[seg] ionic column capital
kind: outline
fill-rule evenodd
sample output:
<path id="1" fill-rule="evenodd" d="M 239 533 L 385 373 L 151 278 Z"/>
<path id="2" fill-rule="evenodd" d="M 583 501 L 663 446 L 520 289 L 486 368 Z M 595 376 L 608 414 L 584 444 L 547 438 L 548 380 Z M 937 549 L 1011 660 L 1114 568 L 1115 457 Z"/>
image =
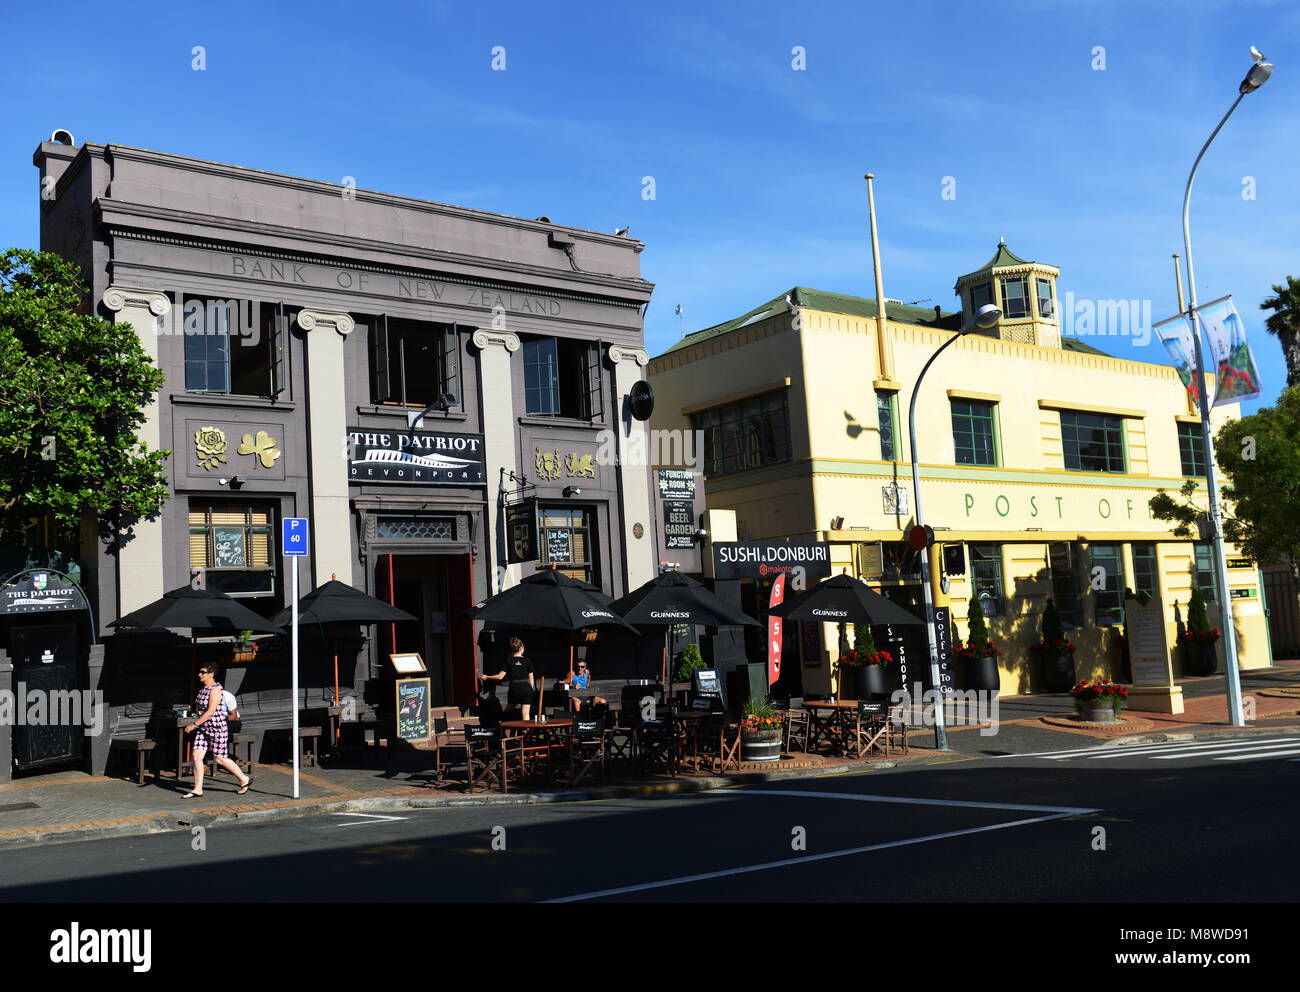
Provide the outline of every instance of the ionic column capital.
<path id="1" fill-rule="evenodd" d="M 102 296 L 102 302 L 110 311 L 118 312 L 128 307 L 147 308 L 154 317 L 162 317 L 171 310 L 171 302 L 168 296 L 160 291 L 138 287 L 115 285 L 106 289 Z"/>
<path id="2" fill-rule="evenodd" d="M 473 334 L 471 339 L 474 345 L 481 350 L 486 350 L 490 346 L 496 345 L 502 347 L 509 353 L 517 352 L 521 348 L 521 343 L 517 335 L 508 331 L 479 328 Z"/>
<path id="3" fill-rule="evenodd" d="M 341 336 L 345 337 L 355 328 L 355 321 L 349 314 L 342 312 L 304 309 L 299 311 L 296 318 L 299 326 L 305 331 L 309 332 L 319 326 L 324 327 L 331 327 L 338 332 Z"/>
<path id="4" fill-rule="evenodd" d="M 649 358 L 648 352 L 644 349 L 636 348 L 627 348 L 612 344 L 608 349 L 608 356 L 611 362 L 616 365 L 625 360 L 635 361 L 639 367 L 644 367 L 648 364 Z"/>

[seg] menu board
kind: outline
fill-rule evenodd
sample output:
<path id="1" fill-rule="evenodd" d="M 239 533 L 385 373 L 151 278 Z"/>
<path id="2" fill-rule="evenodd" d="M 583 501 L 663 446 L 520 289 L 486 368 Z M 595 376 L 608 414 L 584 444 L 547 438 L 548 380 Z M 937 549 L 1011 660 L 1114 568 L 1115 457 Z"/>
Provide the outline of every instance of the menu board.
<path id="1" fill-rule="evenodd" d="M 397 735 L 399 739 L 410 741 L 424 741 L 430 738 L 430 678 L 401 679 L 396 682 Z"/>
<path id="2" fill-rule="evenodd" d="M 566 529 L 546 529 L 547 561 L 563 563 L 573 561 L 571 554 L 571 532 Z"/>
<path id="3" fill-rule="evenodd" d="M 246 531 L 241 528 L 214 528 L 214 568 L 240 568 L 247 567 L 245 543 Z"/>
<path id="4" fill-rule="evenodd" d="M 1128 639 L 1134 686 L 1173 687 L 1172 668 L 1162 603 L 1159 598 L 1152 598 L 1144 608 L 1134 599 L 1125 602 L 1125 633 Z"/>

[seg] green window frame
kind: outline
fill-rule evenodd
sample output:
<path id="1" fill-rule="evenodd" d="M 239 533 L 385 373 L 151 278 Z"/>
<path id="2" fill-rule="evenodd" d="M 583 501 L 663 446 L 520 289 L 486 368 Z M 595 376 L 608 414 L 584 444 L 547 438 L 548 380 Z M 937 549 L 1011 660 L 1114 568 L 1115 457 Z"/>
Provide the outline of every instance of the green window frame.
<path id="1" fill-rule="evenodd" d="M 884 390 L 876 390 L 878 425 L 882 461 L 897 461 L 899 450 L 897 439 L 896 394 L 892 391 Z"/>
<path id="2" fill-rule="evenodd" d="M 712 477 L 787 462 L 791 459 L 791 446 L 787 391 L 780 390 L 691 415 L 692 429 L 704 433 L 704 475 Z"/>
<path id="3" fill-rule="evenodd" d="M 971 312 L 970 316 L 974 315 L 980 307 L 993 302 L 992 281 L 971 285 L 969 292 Z"/>
<path id="4" fill-rule="evenodd" d="M 984 401 L 953 398 L 951 402 L 951 411 L 955 460 L 957 464 L 993 466 L 998 465 L 995 422 L 995 403 Z"/>
<path id="5" fill-rule="evenodd" d="M 1005 604 L 1002 565 L 1001 544 L 977 544 L 971 543 L 969 547 L 970 568 L 974 592 L 986 617 L 996 617 L 1003 615 Z"/>
<path id="6" fill-rule="evenodd" d="M 1016 319 L 1030 316 L 1028 279 L 1024 276 L 1009 276 L 1001 278 L 1002 311 L 1004 319 Z"/>
<path id="7" fill-rule="evenodd" d="M 1049 569 L 1052 591 L 1052 598 L 1063 623 L 1078 627 L 1080 618 L 1080 601 L 1078 581 L 1075 565 L 1077 550 L 1075 542 L 1051 542 L 1048 547 Z"/>
<path id="8" fill-rule="evenodd" d="M 1092 544 L 1090 548 L 1091 568 L 1090 572 L 1094 611 L 1094 623 L 1098 626 L 1114 626 L 1123 622 L 1123 571 L 1122 544 Z M 1104 569 L 1101 576 L 1095 575 L 1098 567 Z M 1101 588 L 1096 585 L 1097 578 L 1101 578 Z"/>
<path id="9" fill-rule="evenodd" d="M 1134 593 L 1144 591 L 1154 597 L 1159 595 L 1159 586 L 1158 565 L 1156 553 L 1156 547 L 1154 543 L 1134 543 L 1132 547 L 1133 563 L 1134 567 L 1133 588 Z"/>
<path id="10" fill-rule="evenodd" d="M 1177 425 L 1181 470 L 1184 477 L 1193 478 L 1205 478 L 1206 472 L 1202 427 L 1200 423 L 1192 423 L 1178 422 Z"/>
<path id="11" fill-rule="evenodd" d="M 1194 546 L 1193 568 L 1196 583 L 1200 588 L 1206 603 L 1218 603 L 1217 589 L 1217 578 L 1214 566 L 1213 550 L 1210 542 L 1196 542 Z"/>
<path id="12" fill-rule="evenodd" d="M 1065 470 L 1119 473 L 1126 472 L 1123 417 L 1078 411 L 1061 411 L 1060 416 L 1064 463 Z"/>
<path id="13" fill-rule="evenodd" d="M 1044 319 L 1051 319 L 1056 316 L 1053 297 L 1052 284 L 1049 279 L 1041 277 L 1035 277 L 1036 296 L 1039 316 Z"/>

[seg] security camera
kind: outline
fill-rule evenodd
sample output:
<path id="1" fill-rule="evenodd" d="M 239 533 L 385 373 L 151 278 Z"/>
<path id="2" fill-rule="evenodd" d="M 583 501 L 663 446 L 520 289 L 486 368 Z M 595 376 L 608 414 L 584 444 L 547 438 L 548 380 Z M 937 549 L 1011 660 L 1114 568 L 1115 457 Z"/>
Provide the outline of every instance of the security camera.
<path id="1" fill-rule="evenodd" d="M 580 496 L 582 491 L 579 487 L 568 486 L 563 489 L 562 494 L 566 498 L 576 496 Z"/>

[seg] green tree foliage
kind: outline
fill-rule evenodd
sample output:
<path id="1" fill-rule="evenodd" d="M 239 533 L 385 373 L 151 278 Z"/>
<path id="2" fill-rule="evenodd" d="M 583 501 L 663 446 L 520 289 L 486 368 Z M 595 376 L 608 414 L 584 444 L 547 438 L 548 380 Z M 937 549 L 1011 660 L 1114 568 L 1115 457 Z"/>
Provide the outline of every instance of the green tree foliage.
<path id="1" fill-rule="evenodd" d="M 982 607 L 977 595 L 971 595 L 968 606 L 968 623 L 969 629 L 967 641 L 968 646 L 973 652 L 973 657 L 986 657 L 989 652 L 989 635 Z"/>
<path id="2" fill-rule="evenodd" d="M 854 633 L 853 647 L 859 654 L 870 655 L 875 653 L 876 649 L 870 625 L 865 623 L 855 623 L 853 627 Z"/>
<path id="3" fill-rule="evenodd" d="M 1046 643 L 1054 645 L 1064 641 L 1065 637 L 1058 610 L 1055 606 L 1054 600 L 1049 598 L 1042 618 L 1042 638 Z"/>
<path id="4" fill-rule="evenodd" d="M 83 518 L 97 517 L 101 537 L 114 547 L 137 519 L 156 517 L 168 495 L 164 462 L 170 451 L 148 451 L 135 437 L 146 407 L 165 379 L 152 363 L 130 325 L 109 322 L 88 311 L 86 289 L 75 268 L 54 254 L 12 249 L 0 255 L 0 543 L 18 543 L 34 520 L 52 520 L 59 544 L 78 546 Z"/>
<path id="5" fill-rule="evenodd" d="M 676 673 L 676 682 L 690 682 L 694 672 L 706 668 L 706 664 L 702 658 L 698 644 L 692 643 L 687 645 L 678 654 L 679 666 Z"/>
<path id="6" fill-rule="evenodd" d="M 1266 321 L 1266 329 L 1278 338 L 1282 348 L 1287 368 L 1287 387 L 1300 386 L 1300 279 L 1287 275 L 1285 285 L 1276 284 L 1271 287 L 1276 295 L 1262 302 L 1260 309 L 1275 311 Z"/>
<path id="7" fill-rule="evenodd" d="M 1199 586 L 1193 589 L 1189 603 L 1186 625 L 1189 631 L 1195 633 L 1207 633 L 1212 629 L 1208 618 L 1205 601 Z"/>

